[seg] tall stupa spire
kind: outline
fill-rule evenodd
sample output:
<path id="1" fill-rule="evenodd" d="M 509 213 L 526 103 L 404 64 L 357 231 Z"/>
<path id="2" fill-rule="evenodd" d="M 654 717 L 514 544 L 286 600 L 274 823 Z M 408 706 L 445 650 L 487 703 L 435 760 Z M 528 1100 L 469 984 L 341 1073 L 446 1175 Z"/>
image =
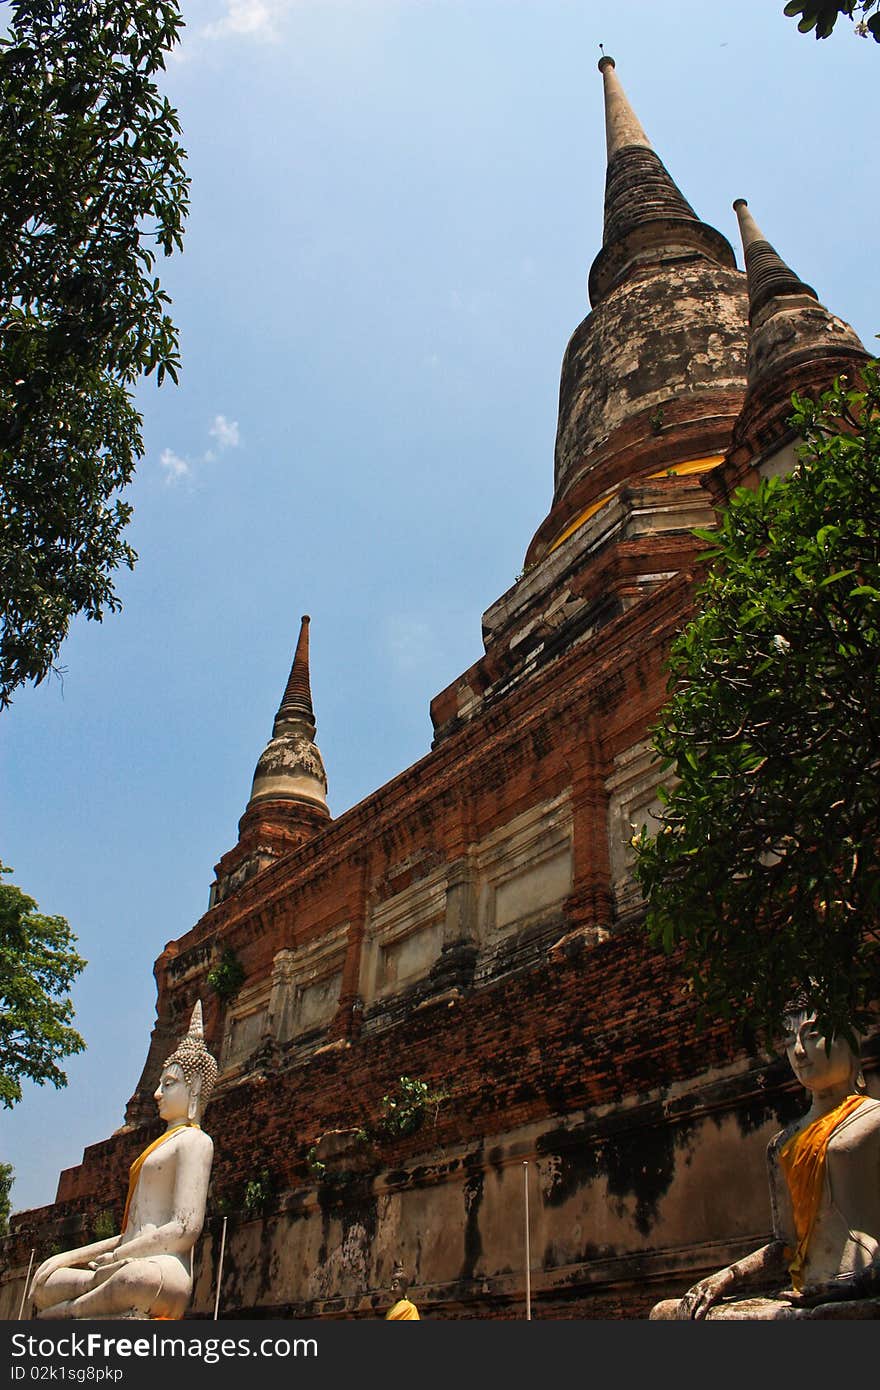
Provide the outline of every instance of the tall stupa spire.
<path id="1" fill-rule="evenodd" d="M 607 159 L 609 163 L 618 151 L 628 146 L 639 146 L 651 148 L 651 143 L 627 98 L 616 72 L 615 59 L 604 53 L 597 66 L 603 77 L 605 96 L 605 112 Z"/>
<path id="2" fill-rule="evenodd" d="M 309 668 L 309 615 L 302 615 L 301 626 L 289 677 L 275 721 L 273 733 L 278 734 L 279 726 L 289 722 L 299 720 L 310 725 L 312 737 L 316 728 L 311 694 Z"/>
<path id="3" fill-rule="evenodd" d="M 735 259 L 727 239 L 714 229 L 701 221 L 678 187 L 656 152 L 628 99 L 616 71 L 615 59 L 603 53 L 598 65 L 603 78 L 607 156 L 604 216 L 603 245 L 591 269 L 589 281 L 590 300 L 594 306 L 634 268 L 665 254 L 701 253 L 716 263 L 734 269 Z"/>
<path id="4" fill-rule="evenodd" d="M 603 53 L 598 65 L 604 89 L 604 118 L 608 158 L 605 184 L 603 240 L 588 277 L 591 311 L 575 329 L 565 350 L 561 373 L 552 507 L 527 549 L 526 569 L 563 542 L 598 503 L 602 507 L 624 480 L 657 471 L 659 456 L 667 469 L 722 455 L 745 393 L 746 281 L 727 238 L 698 217 L 655 152 L 620 83 L 613 58 Z"/>

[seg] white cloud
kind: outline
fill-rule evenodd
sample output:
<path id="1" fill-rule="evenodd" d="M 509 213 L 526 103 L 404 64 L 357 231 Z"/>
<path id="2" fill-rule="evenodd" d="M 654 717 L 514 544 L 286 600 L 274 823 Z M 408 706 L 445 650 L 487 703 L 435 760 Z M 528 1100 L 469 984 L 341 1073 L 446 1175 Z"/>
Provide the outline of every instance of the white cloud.
<path id="1" fill-rule="evenodd" d="M 166 448 L 162 451 L 159 461 L 161 466 L 165 471 L 166 483 L 171 484 L 178 482 L 185 477 L 189 475 L 191 471 L 189 463 L 170 449 Z"/>
<path id="2" fill-rule="evenodd" d="M 215 439 L 220 449 L 237 447 L 240 442 L 239 426 L 237 421 L 228 421 L 224 415 L 217 413 L 209 430 L 209 435 Z"/>
<path id="3" fill-rule="evenodd" d="M 271 42 L 280 36 L 275 22 L 289 8 L 290 0 L 226 0 L 226 11 L 219 19 L 204 26 L 200 32 L 205 37 L 211 39 L 221 39 L 238 37 L 255 38 Z"/>
<path id="4" fill-rule="evenodd" d="M 208 435 L 216 441 L 216 449 L 208 446 L 194 459 L 181 456 L 169 448 L 164 448 L 159 457 L 159 463 L 165 474 L 166 483 L 175 484 L 186 478 L 192 480 L 204 465 L 216 462 L 219 454 L 228 449 L 237 448 L 241 443 L 239 424 L 218 413 L 208 428 Z"/>
<path id="5" fill-rule="evenodd" d="M 296 7 L 318 7 L 336 4 L 344 10 L 350 7 L 352 0 L 187 0 L 187 27 L 183 32 L 182 41 L 171 53 L 172 62 L 186 63 L 202 57 L 210 43 L 237 42 L 262 42 L 268 44 L 282 43 L 289 34 L 288 18 Z M 413 0 L 360 0 L 360 5 L 367 10 L 409 3 Z"/>

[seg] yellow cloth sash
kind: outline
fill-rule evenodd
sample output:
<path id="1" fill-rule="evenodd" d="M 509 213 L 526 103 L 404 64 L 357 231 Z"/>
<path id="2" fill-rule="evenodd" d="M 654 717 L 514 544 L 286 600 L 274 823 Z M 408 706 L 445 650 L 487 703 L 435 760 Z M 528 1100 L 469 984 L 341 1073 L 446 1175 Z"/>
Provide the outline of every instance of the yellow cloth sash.
<path id="1" fill-rule="evenodd" d="M 797 1243 L 789 1268 L 793 1288 L 799 1291 L 803 1286 L 803 1273 L 810 1241 L 821 1201 L 824 1181 L 827 1145 L 834 1131 L 867 1097 L 861 1095 L 849 1095 L 835 1108 L 789 1139 L 778 1155 L 787 1182 L 792 1202 Z M 786 1256 L 792 1255 L 792 1250 L 786 1249 Z"/>
<path id="2" fill-rule="evenodd" d="M 121 1232 L 124 1234 L 131 1204 L 143 1164 L 147 1158 L 179 1129 L 185 1127 L 201 1128 L 191 1120 L 174 1125 L 144 1149 L 135 1159 L 132 1163 L 129 1170 L 129 1182 L 121 1228 Z"/>
<path id="3" fill-rule="evenodd" d="M 420 1316 L 416 1307 L 412 1302 L 407 1299 L 402 1299 L 395 1303 L 386 1315 L 386 1320 L 420 1320 Z"/>

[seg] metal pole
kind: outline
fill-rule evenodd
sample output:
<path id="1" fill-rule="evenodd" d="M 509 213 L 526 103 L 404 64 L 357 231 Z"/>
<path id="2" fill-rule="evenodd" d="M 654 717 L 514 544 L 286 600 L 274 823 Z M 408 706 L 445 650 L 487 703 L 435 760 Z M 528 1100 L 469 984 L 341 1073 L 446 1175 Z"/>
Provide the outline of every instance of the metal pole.
<path id="1" fill-rule="evenodd" d="M 528 1172 L 529 1166 L 528 1161 L 524 1159 L 523 1164 L 524 1186 L 524 1213 L 525 1235 L 525 1278 L 526 1300 L 526 1319 L 531 1320 L 530 1264 L 529 1215 Z"/>
<path id="2" fill-rule="evenodd" d="M 218 1267 L 216 1291 L 215 1303 L 213 1316 L 214 1320 L 218 1320 L 218 1314 L 225 1244 L 227 1224 L 228 1217 L 224 1216 L 223 1219 L 219 1260 Z"/>
<path id="3" fill-rule="evenodd" d="M 30 1253 L 30 1259 L 19 1311 L 19 1320 L 22 1320 L 27 1295 L 30 1285 L 31 1272 L 34 1258 L 35 1251 L 33 1248 Z"/>

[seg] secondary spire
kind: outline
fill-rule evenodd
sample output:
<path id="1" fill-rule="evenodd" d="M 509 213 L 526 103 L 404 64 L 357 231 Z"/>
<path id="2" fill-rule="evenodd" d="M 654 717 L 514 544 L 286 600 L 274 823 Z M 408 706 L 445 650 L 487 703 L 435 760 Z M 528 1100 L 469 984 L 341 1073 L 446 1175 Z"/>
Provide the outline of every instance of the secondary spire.
<path id="1" fill-rule="evenodd" d="M 738 197 L 732 204 L 738 220 L 743 247 L 749 294 L 749 317 L 752 322 L 769 300 L 782 296 L 803 295 L 819 300 L 815 290 L 799 279 L 763 235 L 749 210 L 747 200 Z"/>
<path id="2" fill-rule="evenodd" d="M 811 385 L 829 385 L 835 374 L 861 364 L 868 355 L 853 329 L 834 315 L 819 301 L 816 291 L 797 276 L 762 233 L 743 197 L 732 203 L 739 223 L 746 269 L 749 301 L 748 387 L 762 386 L 762 401 L 767 395 L 766 386 L 772 380 L 777 381 L 783 409 L 787 411 L 791 393 L 806 377 L 806 363 L 815 364 L 809 368 Z M 798 370 L 799 382 L 789 382 L 788 373 Z M 746 417 L 754 403 L 750 396 Z"/>

